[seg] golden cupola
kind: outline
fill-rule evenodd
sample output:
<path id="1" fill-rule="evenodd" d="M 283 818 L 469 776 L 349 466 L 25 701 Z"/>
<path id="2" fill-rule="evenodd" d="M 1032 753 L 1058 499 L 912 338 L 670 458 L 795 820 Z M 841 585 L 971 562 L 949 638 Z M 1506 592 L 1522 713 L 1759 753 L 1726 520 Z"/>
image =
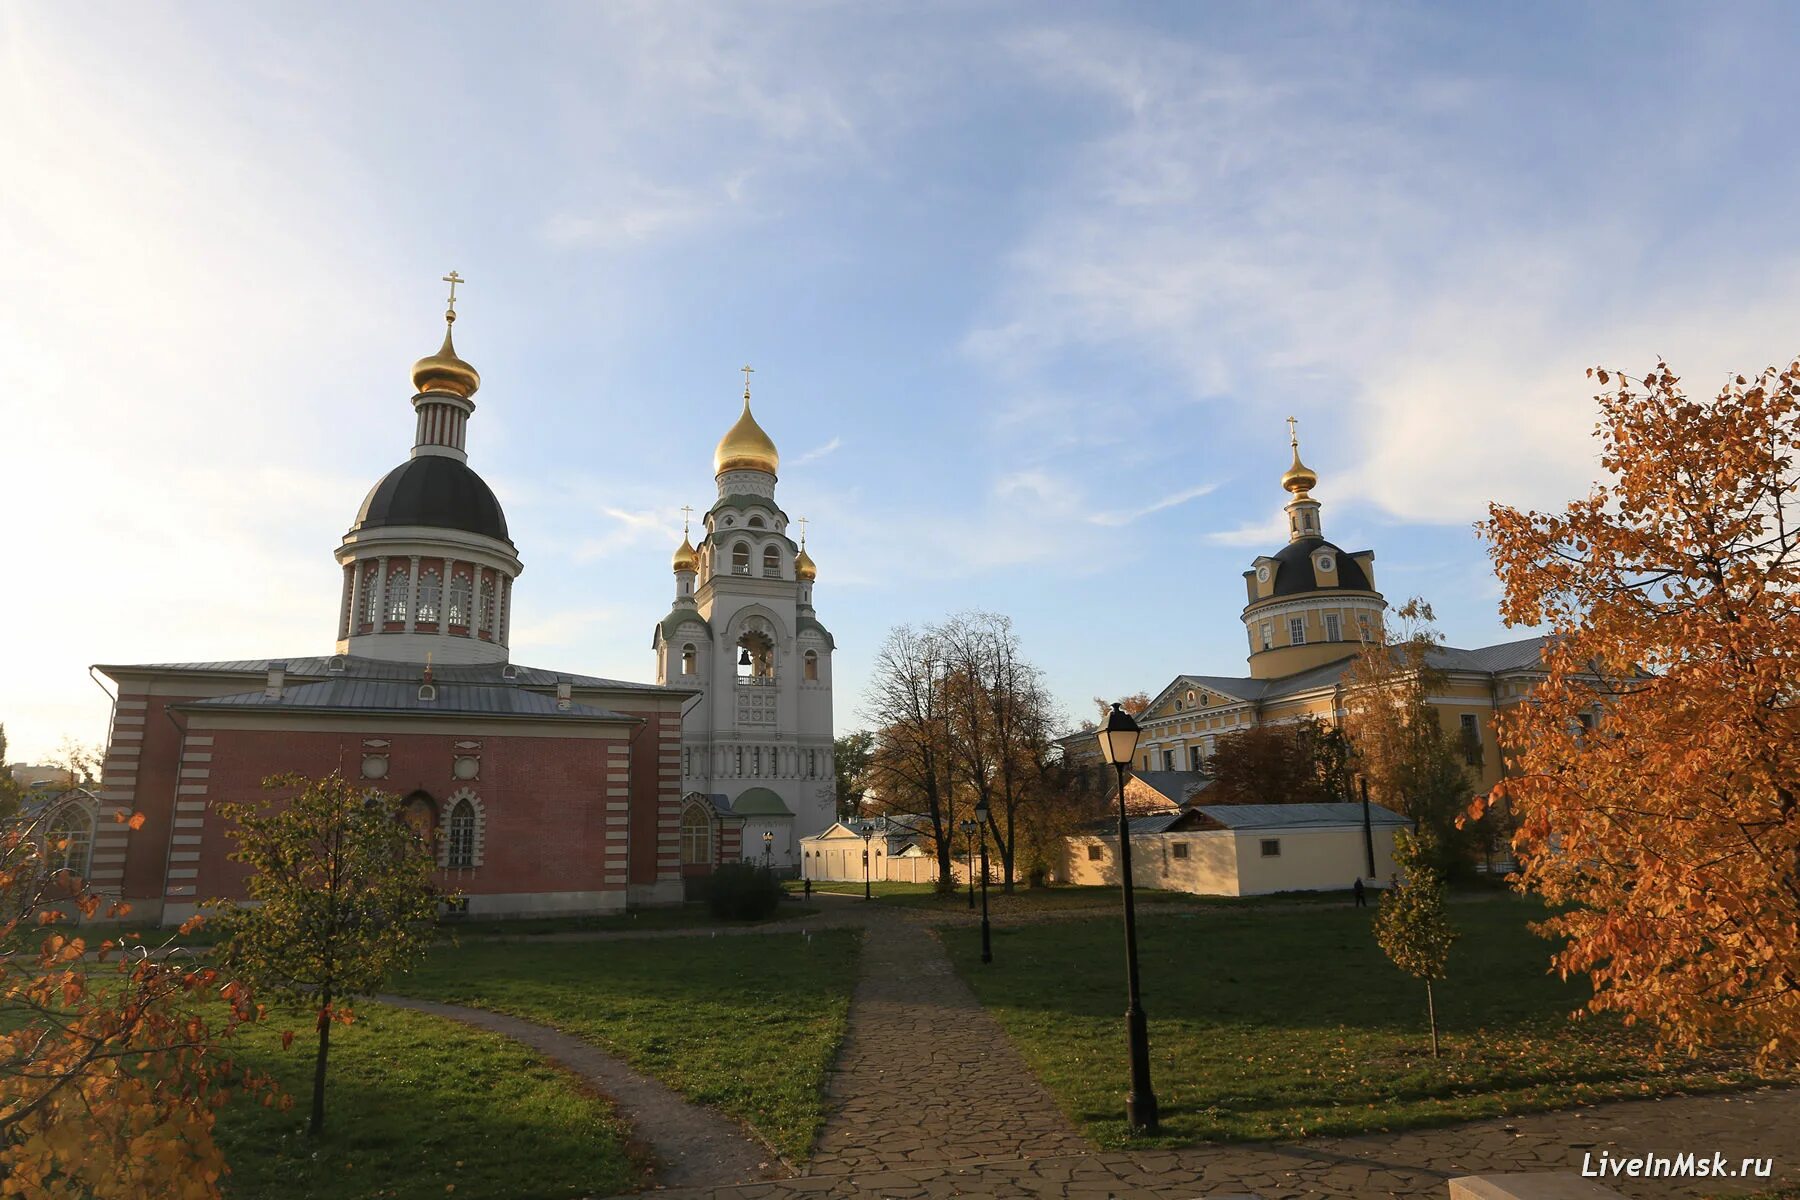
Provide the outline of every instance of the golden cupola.
<path id="1" fill-rule="evenodd" d="M 796 577 L 801 580 L 810 582 L 816 580 L 817 574 L 816 565 L 806 550 L 803 543 L 796 557 L 795 564 Z"/>
<path id="2" fill-rule="evenodd" d="M 421 394 L 445 393 L 465 399 L 471 398 L 480 386 L 480 377 L 475 368 L 456 354 L 452 338 L 452 330 L 456 317 L 454 306 L 454 283 L 462 282 L 459 277 L 453 282 L 450 306 L 446 313 L 446 331 L 442 346 L 435 354 L 420 359 L 413 365 L 412 378 L 416 391 Z"/>
<path id="3" fill-rule="evenodd" d="M 1305 496 L 1317 483 L 1317 475 L 1301 462 L 1296 445 L 1293 451 L 1292 466 L 1281 476 L 1282 487 L 1297 496 Z"/>
<path id="4" fill-rule="evenodd" d="M 720 441 L 715 451 L 715 475 L 740 470 L 759 471 L 775 476 L 779 463 L 779 454 L 772 440 L 756 421 L 750 409 L 749 368 L 745 368 L 746 376 L 743 411 L 737 421 Z"/>
<path id="5" fill-rule="evenodd" d="M 672 568 L 675 573 L 690 572 L 696 571 L 698 566 L 698 559 L 697 552 L 685 530 L 682 545 L 673 553 Z"/>

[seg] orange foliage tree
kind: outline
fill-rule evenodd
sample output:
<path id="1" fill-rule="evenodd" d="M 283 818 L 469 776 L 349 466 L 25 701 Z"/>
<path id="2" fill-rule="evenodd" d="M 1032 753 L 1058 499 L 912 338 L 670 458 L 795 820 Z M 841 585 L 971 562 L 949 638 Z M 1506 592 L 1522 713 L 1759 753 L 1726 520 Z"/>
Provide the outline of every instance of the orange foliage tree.
<path id="1" fill-rule="evenodd" d="M 1560 513 L 1522 512 L 1497 504 L 1480 526 L 1505 589 L 1501 613 L 1509 624 L 1548 626 L 1547 677 L 1530 699 L 1499 718 L 1514 774 L 1495 790 L 1515 808 L 1521 885 L 1568 907 L 1545 923 L 1545 932 L 1569 939 L 1553 960 L 1564 973 L 1587 973 L 1595 986 L 1591 1008 L 1655 1024 L 1663 1047 L 1688 1049 L 1753 1040 L 1759 1064 L 1775 1067 L 1800 1061 L 1800 682 L 1800 537 L 1795 450 L 1800 431 L 1800 362 L 1750 379 L 1739 376 L 1711 399 L 1691 399 L 1663 363 L 1640 382 L 1600 370 L 1598 437 L 1606 479 Z"/>
<path id="2" fill-rule="evenodd" d="M 70 914 L 119 919 L 127 914 L 124 904 L 105 904 L 68 872 L 48 869 L 58 850 L 39 821 L 28 817 L 10 822 L 0 839 L 0 1195 L 95 1200 L 152 1196 L 191 1200 L 218 1197 L 226 1163 L 212 1136 L 214 1110 L 239 1078 L 218 1044 L 236 1025 L 257 1015 L 247 992 L 211 968 L 163 956 L 133 937 L 98 944 L 55 927 Z M 245 1074 L 241 1082 L 262 1088 L 267 1081 Z M 99 961 L 83 961 L 91 948 Z"/>

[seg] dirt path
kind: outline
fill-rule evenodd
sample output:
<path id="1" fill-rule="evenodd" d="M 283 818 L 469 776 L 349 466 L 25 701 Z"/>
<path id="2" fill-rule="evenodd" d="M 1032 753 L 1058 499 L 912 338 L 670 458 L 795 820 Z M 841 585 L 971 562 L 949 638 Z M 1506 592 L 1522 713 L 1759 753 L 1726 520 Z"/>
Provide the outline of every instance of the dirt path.
<path id="1" fill-rule="evenodd" d="M 619 1059 L 588 1042 L 537 1023 L 496 1012 L 393 995 L 381 995 L 380 1003 L 448 1018 L 511 1038 L 536 1050 L 581 1077 L 615 1101 L 621 1116 L 631 1125 L 634 1139 L 650 1147 L 658 1161 L 654 1176 L 658 1186 L 706 1188 L 745 1184 L 784 1177 L 790 1172 L 776 1154 L 737 1123 L 713 1109 L 691 1103 L 665 1085 L 638 1073 Z"/>

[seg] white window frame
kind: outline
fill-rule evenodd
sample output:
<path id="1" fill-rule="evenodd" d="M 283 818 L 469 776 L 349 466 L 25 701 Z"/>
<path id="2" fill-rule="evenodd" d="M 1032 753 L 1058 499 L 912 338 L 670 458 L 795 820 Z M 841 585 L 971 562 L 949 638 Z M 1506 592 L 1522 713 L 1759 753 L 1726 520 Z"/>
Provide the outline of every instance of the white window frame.
<path id="1" fill-rule="evenodd" d="M 1329 642 L 1343 641 L 1341 617 L 1338 613 L 1326 613 L 1324 617 L 1325 633 L 1325 640 Z"/>
<path id="2" fill-rule="evenodd" d="M 1288 631 L 1290 639 L 1290 645 L 1301 646 L 1306 644 L 1306 633 L 1304 616 L 1288 617 Z"/>

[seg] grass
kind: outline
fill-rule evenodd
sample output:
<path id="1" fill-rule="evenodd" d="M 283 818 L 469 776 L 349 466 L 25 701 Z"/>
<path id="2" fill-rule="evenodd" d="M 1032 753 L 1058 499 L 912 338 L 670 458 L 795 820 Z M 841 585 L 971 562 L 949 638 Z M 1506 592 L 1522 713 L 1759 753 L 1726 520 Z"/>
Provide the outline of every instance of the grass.
<path id="1" fill-rule="evenodd" d="M 988 901 L 991 916 L 1089 910 L 1119 912 L 1120 894 L 1117 885 L 1066 885 L 1032 888 L 1020 883 L 1008 894 L 999 885 L 989 884 Z M 1248 897 L 1201 896 L 1175 891 L 1140 889 L 1135 892 L 1139 908 L 1205 909 L 1281 905 L 1315 905 L 1350 904 L 1350 891 L 1294 892 Z M 947 894 L 938 892 L 932 883 L 885 882 L 871 885 L 875 901 L 916 910 L 941 912 L 949 916 L 969 912 L 967 884 Z M 861 882 L 814 882 L 813 892 L 862 897 L 864 888 Z M 797 890 L 798 884 L 788 883 L 790 890 Z M 979 912 L 979 888 L 975 896 Z"/>
<path id="2" fill-rule="evenodd" d="M 1436 998 L 1446 1057 L 1436 1063 L 1430 1057 L 1423 986 L 1384 960 L 1369 929 L 1374 909 L 1154 911 L 1138 926 L 1145 1004 L 1149 1019 L 1153 1085 L 1161 1105 L 1164 1144 L 1382 1131 L 1614 1099 L 1721 1088 L 1751 1082 L 1749 1075 L 1727 1060 L 1680 1062 L 1661 1069 L 1648 1062 L 1648 1039 L 1609 1020 L 1566 1020 L 1586 999 L 1585 987 L 1547 975 L 1548 945 L 1525 928 L 1543 910 L 1530 901 L 1504 899 L 1452 908 L 1462 936 Z M 978 963 L 978 934 L 965 927 L 943 932 L 956 964 L 1063 1107 L 1104 1146 L 1127 1144 L 1121 1104 L 1126 1085 L 1122 934 L 1116 921 L 1098 920 L 995 928 L 994 964 Z"/>
<path id="3" fill-rule="evenodd" d="M 443 1200 L 447 1196 L 498 1196 L 551 1200 L 622 1193 L 640 1187 L 644 1174 L 627 1149 L 624 1127 L 608 1102 L 515 1042 L 444 1019 L 365 1002 L 350 1027 L 333 1030 L 324 1136 L 315 1143 L 305 1135 L 314 1047 L 307 1020 L 273 1013 L 268 1021 L 236 1038 L 231 1051 L 240 1063 L 275 1076 L 294 1101 L 289 1111 L 263 1107 L 252 1097 L 237 1097 L 220 1109 L 216 1133 L 232 1169 L 226 1194 L 260 1200 Z M 281 1048 L 280 1030 L 298 1026 L 302 1032 L 286 1052 Z"/>
<path id="4" fill-rule="evenodd" d="M 473 942 L 435 949 L 422 968 L 392 983 L 396 992 L 503 1011 L 552 1026 L 618 1053 L 643 1073 L 660 1079 L 697 1102 L 713 1105 L 748 1124 L 783 1155 L 798 1162 L 807 1156 L 822 1120 L 822 1084 L 843 1034 L 856 970 L 857 932 L 830 930 L 810 937 L 776 933 L 746 937 L 644 939 L 536 944 L 518 941 Z"/>
<path id="5" fill-rule="evenodd" d="M 458 938 L 491 936 L 528 937 L 569 932 L 657 931 L 773 923 L 819 912 L 818 907 L 797 903 L 785 903 L 770 917 L 758 922 L 728 922 L 719 920 L 704 903 L 689 902 L 678 906 L 658 907 L 601 916 L 458 920 L 443 923 L 440 928 L 444 935 Z"/>

